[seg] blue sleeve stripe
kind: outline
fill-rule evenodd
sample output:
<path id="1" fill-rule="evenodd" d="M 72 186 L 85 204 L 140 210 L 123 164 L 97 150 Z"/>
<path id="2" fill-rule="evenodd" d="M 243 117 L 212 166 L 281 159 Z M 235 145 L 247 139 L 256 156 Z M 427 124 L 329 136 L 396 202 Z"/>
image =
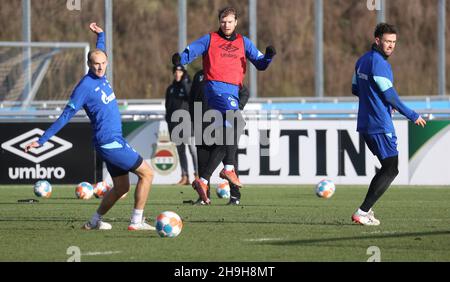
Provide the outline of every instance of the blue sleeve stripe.
<path id="1" fill-rule="evenodd" d="M 71 101 L 66 105 L 69 107 L 75 110 L 76 110 L 74 103 Z"/>
<path id="2" fill-rule="evenodd" d="M 389 89 L 393 87 L 393 83 L 387 78 L 379 76 L 373 76 L 374 80 L 382 92 L 384 92 Z"/>
<path id="3" fill-rule="evenodd" d="M 108 144 L 106 144 L 101 146 L 101 148 L 108 149 L 116 149 L 123 148 L 123 146 L 119 143 L 116 141 L 113 142 Z"/>
<path id="4" fill-rule="evenodd" d="M 354 73 L 352 79 L 352 84 L 355 85 L 357 85 L 357 81 L 356 76 Z"/>

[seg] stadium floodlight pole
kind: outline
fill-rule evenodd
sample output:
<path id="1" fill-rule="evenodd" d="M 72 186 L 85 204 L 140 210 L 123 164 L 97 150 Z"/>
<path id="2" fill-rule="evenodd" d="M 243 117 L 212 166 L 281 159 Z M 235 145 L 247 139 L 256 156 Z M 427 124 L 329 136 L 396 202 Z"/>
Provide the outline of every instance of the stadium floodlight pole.
<path id="1" fill-rule="evenodd" d="M 178 0 L 178 25 L 179 23 L 178 32 L 178 49 L 180 53 L 183 52 L 187 44 L 187 1 L 185 0 Z"/>
<path id="2" fill-rule="evenodd" d="M 386 0 L 375 0 L 377 1 L 376 5 L 377 11 L 377 23 L 386 22 Z"/>
<path id="3" fill-rule="evenodd" d="M 25 80 L 25 84 L 21 98 L 21 101 L 27 101 L 30 94 L 32 86 L 32 59 L 31 48 L 30 46 L 26 46 L 23 51 L 23 73 Z M 23 42 L 30 43 L 31 41 L 31 4 L 30 0 L 22 0 L 22 30 Z"/>
<path id="4" fill-rule="evenodd" d="M 105 0 L 105 24 L 106 46 L 106 51 L 108 58 L 107 78 L 111 85 L 112 87 L 113 85 L 113 80 L 114 82 L 113 73 L 113 19 L 113 1 L 111 0 Z"/>
<path id="5" fill-rule="evenodd" d="M 315 60 L 315 96 L 319 98 L 324 98 L 324 69 L 323 46 L 323 0 L 315 0 Z"/>
<path id="6" fill-rule="evenodd" d="M 438 87 L 439 95 L 444 96 L 446 95 L 446 55 L 445 51 L 446 47 L 446 0 L 439 0 L 438 3 Z"/>
<path id="7" fill-rule="evenodd" d="M 250 40 L 256 44 L 257 46 L 257 0 L 249 0 L 249 30 Z M 257 71 L 255 67 L 251 64 L 250 65 L 250 72 L 249 76 L 250 90 L 250 97 L 253 98 L 257 98 Z"/>

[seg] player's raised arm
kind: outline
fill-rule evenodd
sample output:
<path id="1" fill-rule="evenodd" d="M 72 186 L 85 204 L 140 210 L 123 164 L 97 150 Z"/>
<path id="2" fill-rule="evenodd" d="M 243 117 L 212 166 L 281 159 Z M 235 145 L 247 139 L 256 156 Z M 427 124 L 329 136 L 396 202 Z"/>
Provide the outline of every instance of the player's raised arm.
<path id="1" fill-rule="evenodd" d="M 102 28 L 100 27 L 94 22 L 89 25 L 90 30 L 94 33 L 97 34 L 97 38 L 96 47 L 97 49 L 101 49 L 102 51 L 106 52 L 105 35 L 105 34 Z"/>
<path id="2" fill-rule="evenodd" d="M 90 24 L 89 27 L 91 31 L 97 34 L 103 33 L 104 32 L 102 28 L 98 26 L 98 25 L 94 22 Z"/>

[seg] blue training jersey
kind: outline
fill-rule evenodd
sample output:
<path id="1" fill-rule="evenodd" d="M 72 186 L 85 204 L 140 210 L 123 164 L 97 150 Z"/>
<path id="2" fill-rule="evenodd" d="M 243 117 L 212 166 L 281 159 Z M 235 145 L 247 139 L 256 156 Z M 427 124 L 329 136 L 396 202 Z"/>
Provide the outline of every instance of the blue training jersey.
<path id="1" fill-rule="evenodd" d="M 206 34 L 190 44 L 186 48 L 181 54 L 181 64 L 185 65 L 190 63 L 200 56 L 202 56 L 208 52 L 211 37 L 210 34 Z M 256 48 L 256 47 L 247 37 L 243 36 L 246 58 L 259 70 L 266 70 L 273 58 L 266 56 Z M 239 86 L 233 84 L 217 81 L 205 81 L 204 85 L 205 95 L 208 97 L 212 95 L 232 95 L 237 100 L 239 100 Z"/>
<path id="2" fill-rule="evenodd" d="M 83 107 L 90 120 L 93 133 L 93 140 L 94 146 L 100 146 L 112 143 L 115 137 L 122 137 L 121 117 L 114 92 L 106 77 L 98 77 L 93 73 L 89 71 L 81 80 L 75 88 L 63 112 L 57 120 L 48 128 L 44 134 L 38 141 L 41 146 L 46 142 L 69 122 L 70 119 Z M 101 50 L 105 51 L 105 37 L 104 33 L 98 34 L 96 47 Z"/>
<path id="3" fill-rule="evenodd" d="M 416 112 L 407 107 L 400 99 L 393 85 L 394 79 L 391 66 L 387 60 L 379 51 L 373 49 L 365 54 L 357 61 L 352 81 L 352 93 L 359 97 L 359 105 L 357 127 L 358 132 L 370 134 L 395 133 L 392 118 L 392 109 L 394 108 L 401 114 L 410 120 L 415 122 L 419 116 Z"/>

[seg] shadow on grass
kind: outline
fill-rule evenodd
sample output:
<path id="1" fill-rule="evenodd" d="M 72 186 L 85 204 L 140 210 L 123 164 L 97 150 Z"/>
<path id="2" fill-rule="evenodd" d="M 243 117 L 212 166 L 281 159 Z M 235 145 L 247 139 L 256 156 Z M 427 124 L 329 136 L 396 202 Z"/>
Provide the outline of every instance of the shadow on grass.
<path id="1" fill-rule="evenodd" d="M 318 222 L 296 221 L 262 221 L 240 220 L 228 220 L 224 218 L 213 220 L 191 220 L 187 217 L 183 217 L 183 222 L 187 223 L 210 224 L 267 224 L 298 225 L 333 226 L 338 226 L 355 225 L 350 223 L 345 223 L 337 221 L 331 222 Z M 89 218 L 83 217 L 84 218 L 70 217 L 0 217 L 0 222 L 65 222 L 69 223 L 76 222 L 84 222 Z M 105 217 L 104 220 L 111 223 L 118 222 L 129 222 L 129 218 L 110 217 L 112 218 Z M 147 217 L 148 222 L 152 222 L 152 217 Z"/>
<path id="2" fill-rule="evenodd" d="M 240 220 L 228 220 L 224 218 L 215 220 L 191 220 L 183 218 L 183 221 L 192 223 L 209 224 L 262 224 L 293 225 L 299 225 L 328 226 L 351 226 L 355 224 L 350 223 L 337 221 L 329 222 L 321 221 L 323 222 L 300 221 L 262 221 Z"/>
<path id="3" fill-rule="evenodd" d="M 398 238 L 413 237 L 421 239 L 420 237 L 434 236 L 441 235 L 450 235 L 450 230 L 439 230 L 441 231 L 425 232 L 411 232 L 388 234 L 375 234 L 362 236 L 342 237 L 323 238 L 315 239 L 293 240 L 276 241 L 272 241 L 258 242 L 258 244 L 270 245 L 281 246 L 304 245 L 313 244 L 317 244 L 329 242 L 349 241 L 356 240 L 370 240 L 392 238 Z"/>

